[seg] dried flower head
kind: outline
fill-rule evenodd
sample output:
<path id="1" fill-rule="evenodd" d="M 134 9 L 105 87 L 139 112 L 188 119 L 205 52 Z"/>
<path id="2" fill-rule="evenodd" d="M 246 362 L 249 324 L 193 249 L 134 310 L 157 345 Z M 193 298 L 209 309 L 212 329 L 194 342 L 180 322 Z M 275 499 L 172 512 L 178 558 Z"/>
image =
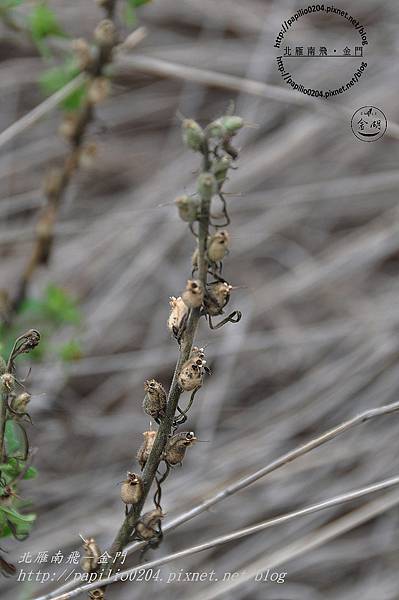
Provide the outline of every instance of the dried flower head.
<path id="1" fill-rule="evenodd" d="M 182 195 L 176 198 L 175 203 L 178 209 L 179 215 L 182 220 L 189 223 L 193 223 L 197 219 L 198 215 L 198 200 L 191 196 L 186 195 Z"/>
<path id="2" fill-rule="evenodd" d="M 167 443 L 163 456 L 164 460 L 171 466 L 174 466 L 178 464 L 181 464 L 185 456 L 186 449 L 194 444 L 198 440 L 193 432 L 181 432 L 170 437 Z"/>
<path id="3" fill-rule="evenodd" d="M 8 393 L 12 392 L 15 386 L 15 380 L 14 376 L 10 373 L 7 373 L 7 372 L 0 376 L 0 391 L 3 393 Z"/>
<path id="4" fill-rule="evenodd" d="M 171 308 L 171 311 L 167 323 L 170 332 L 177 337 L 179 330 L 180 332 L 187 318 L 188 312 L 188 308 L 181 297 L 177 297 L 172 296 L 169 303 Z"/>
<path id="5" fill-rule="evenodd" d="M 230 236 L 227 230 L 220 230 L 213 235 L 208 242 L 207 253 L 208 257 L 211 262 L 217 263 L 223 260 L 223 259 L 228 252 L 230 243 Z"/>
<path id="6" fill-rule="evenodd" d="M 94 36 L 95 40 L 100 46 L 111 47 L 117 42 L 117 34 L 115 26 L 113 22 L 109 19 L 103 19 L 97 26 L 94 32 Z"/>
<path id="7" fill-rule="evenodd" d="M 121 499 L 126 505 L 132 505 L 137 504 L 141 500 L 144 490 L 142 478 L 134 473 L 128 472 L 126 480 L 122 482 L 120 491 Z"/>
<path id="8" fill-rule="evenodd" d="M 188 308 L 198 308 L 202 306 L 204 299 L 204 289 L 201 281 L 196 279 L 197 280 L 188 280 L 186 287 L 181 296 L 183 301 Z"/>
<path id="9" fill-rule="evenodd" d="M 217 191 L 217 182 L 215 177 L 213 173 L 208 172 L 204 172 L 199 175 L 197 182 L 197 190 L 202 199 L 206 201 L 210 201 L 212 197 Z"/>
<path id="10" fill-rule="evenodd" d="M 139 520 L 136 525 L 136 533 L 139 538 L 143 540 L 149 540 L 159 535 L 160 531 L 159 529 L 161 522 L 165 515 L 159 507 L 155 509 L 145 513 Z"/>
<path id="11" fill-rule="evenodd" d="M 165 390 L 161 383 L 157 382 L 154 378 L 150 380 L 146 380 L 144 384 L 144 389 L 146 393 L 143 402 L 143 409 L 146 414 L 157 420 L 157 421 L 165 416 L 165 412 L 167 400 L 167 395 Z"/>
<path id="12" fill-rule="evenodd" d="M 24 392 L 20 394 L 19 394 L 12 399 L 11 404 L 11 408 L 17 413 L 26 413 L 28 403 L 30 402 L 31 396 L 28 392 Z"/>
<path id="13" fill-rule="evenodd" d="M 185 391 L 192 391 L 202 386 L 204 370 L 205 370 L 206 361 L 202 358 L 198 356 L 194 355 L 189 358 L 182 366 L 178 379 L 179 384 L 181 388 Z"/>
<path id="14" fill-rule="evenodd" d="M 83 571 L 87 572 L 91 572 L 95 570 L 98 564 L 99 559 L 101 555 L 101 551 L 94 538 L 92 537 L 86 539 L 81 536 L 83 543 L 83 547 L 85 554 L 81 561 L 81 566 Z"/>
<path id="15" fill-rule="evenodd" d="M 142 470 L 143 470 L 151 452 L 155 439 L 157 432 L 152 430 L 143 432 L 144 441 L 137 454 L 137 459 L 139 463 Z"/>
<path id="16" fill-rule="evenodd" d="M 198 123 L 191 119 L 184 119 L 182 123 L 182 132 L 183 140 L 187 147 L 195 151 L 201 151 L 203 147 L 204 138 L 204 134 L 202 129 Z"/>

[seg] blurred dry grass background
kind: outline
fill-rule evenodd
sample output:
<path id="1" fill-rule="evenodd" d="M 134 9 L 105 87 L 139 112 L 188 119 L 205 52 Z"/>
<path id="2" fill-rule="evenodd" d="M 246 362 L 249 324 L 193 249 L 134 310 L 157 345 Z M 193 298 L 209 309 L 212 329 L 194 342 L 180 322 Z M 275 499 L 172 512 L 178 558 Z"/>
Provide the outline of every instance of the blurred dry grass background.
<path id="1" fill-rule="evenodd" d="M 243 310 L 243 321 L 214 333 L 201 326 L 199 342 L 206 345 L 212 375 L 197 398 L 188 423 L 205 442 L 189 452 L 183 467 L 175 470 L 164 488 L 164 507 L 170 518 L 230 482 L 360 411 L 398 399 L 399 311 L 398 145 L 394 128 L 379 143 L 360 143 L 350 131 L 350 119 L 335 110 L 344 104 L 350 114 L 367 103 L 381 107 L 391 122 L 399 122 L 397 62 L 399 6 L 394 0 L 345 0 L 345 8 L 366 25 L 371 42 L 368 73 L 351 92 L 330 100 L 322 112 L 309 103 L 255 96 L 141 71 L 134 67 L 134 53 L 119 64 L 112 95 L 101 108 L 90 135 L 98 144 L 99 156 L 94 168 L 79 175 L 67 195 L 56 230 L 56 247 L 51 266 L 36 278 L 33 293 L 38 295 L 49 280 L 67 288 L 78 299 L 84 315 L 83 358 L 67 367 L 50 356 L 33 371 L 32 443 L 39 448 L 35 461 L 41 476 L 27 487 L 40 518 L 25 544 L 6 544 L 14 556 L 25 550 L 72 551 L 78 544 L 78 533 L 95 536 L 103 549 L 110 543 L 123 517 L 116 485 L 127 471 L 136 469 L 135 454 L 149 421 L 141 411 L 144 378 L 155 377 L 169 384 L 177 348 L 165 329 L 169 296 L 179 293 L 188 274 L 193 241 L 177 216 L 171 201 L 194 183 L 197 158 L 183 150 L 177 111 L 203 122 L 219 115 L 234 98 L 237 113 L 259 126 L 240 135 L 241 159 L 227 189 L 240 195 L 229 196 L 233 248 L 225 265 L 226 280 L 245 288 L 236 292 L 230 306 Z M 398 473 L 398 418 L 392 415 L 355 430 L 277 472 L 167 535 L 155 557 Z M 273 45 L 281 22 L 302 3 L 253 0 L 156 0 L 139 14 L 149 33 L 136 54 L 271 84 L 288 91 L 275 67 Z M 393 510 L 283 567 L 288 574 L 284 586 L 254 584 L 237 589 L 233 598 L 284 600 L 398 599 L 399 511 Z M 2 149 L 0 169 L 0 229 L 1 287 L 13 288 L 31 247 L 38 210 L 42 203 L 41 180 L 47 167 L 64 155 L 65 147 L 56 134 L 61 115 L 56 111 Z M 169 570 L 237 571 L 253 560 L 331 521 L 352 508 L 347 506 L 319 513 L 164 568 Z M 43 100 L 36 83 L 44 65 L 31 45 L 3 28 L 0 43 L 1 131 Z M 52 3 L 67 32 L 89 37 L 100 14 L 93 2 L 75 3 L 58 0 Z M 160 591 L 164 600 L 189 597 L 189 584 L 149 584 L 114 586 L 109 595 L 116 600 L 147 598 Z M 24 585 L 2 580 L 5 598 L 26 598 L 45 589 L 40 584 Z M 321 88 L 329 74 L 322 70 L 316 74 Z M 57 338 L 69 337 L 67 328 Z"/>

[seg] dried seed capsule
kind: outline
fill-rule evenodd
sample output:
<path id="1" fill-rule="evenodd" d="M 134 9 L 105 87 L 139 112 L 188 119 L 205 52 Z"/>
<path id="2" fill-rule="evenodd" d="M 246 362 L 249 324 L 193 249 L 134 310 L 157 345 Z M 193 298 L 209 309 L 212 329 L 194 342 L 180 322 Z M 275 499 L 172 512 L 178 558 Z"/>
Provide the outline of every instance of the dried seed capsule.
<path id="1" fill-rule="evenodd" d="M 120 493 L 121 499 L 125 504 L 129 505 L 133 505 L 138 503 L 141 500 L 144 490 L 142 478 L 137 475 L 128 471 L 126 480 L 122 482 Z"/>
<path id="2" fill-rule="evenodd" d="M 197 182 L 197 189 L 202 199 L 206 201 L 210 201 L 212 197 L 217 191 L 217 182 L 215 177 L 212 173 L 206 172 L 199 175 Z"/>
<path id="3" fill-rule="evenodd" d="M 223 309 L 227 304 L 229 302 L 232 286 L 225 282 L 221 282 L 217 281 L 207 286 L 207 292 L 205 296 L 204 303 L 206 310 L 209 315 L 214 316 L 219 315 L 223 313 Z"/>
<path id="4" fill-rule="evenodd" d="M 182 299 L 185 304 L 188 308 L 198 308 L 203 305 L 204 295 L 204 289 L 202 284 L 200 280 L 188 280 L 186 287 L 182 295 Z"/>
<path id="5" fill-rule="evenodd" d="M 144 441 L 137 454 L 137 459 L 139 463 L 142 470 L 143 470 L 151 452 L 155 439 L 157 432 L 155 431 L 147 431 L 143 433 Z"/>
<path id="6" fill-rule="evenodd" d="M 220 121 L 227 134 L 231 136 L 235 135 L 244 125 L 244 121 L 241 117 L 234 115 L 228 115 L 220 118 Z"/>
<path id="7" fill-rule="evenodd" d="M 220 262 L 224 258 L 227 253 L 229 249 L 230 235 L 226 230 L 220 230 L 215 233 L 210 239 L 208 243 L 207 252 L 208 257 L 210 261 L 215 263 Z"/>
<path id="8" fill-rule="evenodd" d="M 178 379 L 180 387 L 185 391 L 192 391 L 202 386 L 204 369 L 206 361 L 196 356 L 193 356 L 183 364 Z"/>
<path id="9" fill-rule="evenodd" d="M 94 37 L 97 43 L 101 46 L 108 47 L 112 47 L 117 41 L 117 34 L 115 26 L 113 22 L 108 19 L 103 19 L 97 26 L 94 32 Z"/>
<path id="10" fill-rule="evenodd" d="M 99 589 L 96 589 L 89 592 L 89 599 L 92 600 L 104 600 L 105 598 L 105 594 L 103 590 Z"/>
<path id="11" fill-rule="evenodd" d="M 89 142 L 84 144 L 81 149 L 79 153 L 79 166 L 84 169 L 89 169 L 93 167 L 96 161 L 97 151 L 97 144 L 94 142 Z"/>
<path id="12" fill-rule="evenodd" d="M 83 542 L 83 547 L 85 555 L 81 560 L 81 566 L 83 571 L 87 572 L 91 572 L 95 570 L 98 564 L 99 559 L 101 555 L 101 551 L 93 537 L 86 539 L 82 538 Z"/>
<path id="13" fill-rule="evenodd" d="M 169 303 L 171 308 L 171 311 L 167 323 L 168 327 L 170 331 L 173 335 L 177 335 L 185 321 L 187 317 L 188 313 L 188 308 L 184 302 L 181 297 L 177 297 L 172 296 Z"/>
<path id="14" fill-rule="evenodd" d="M 161 521 L 165 516 L 160 508 L 158 508 L 144 514 L 139 520 L 136 525 L 136 532 L 137 536 L 144 540 L 149 540 L 159 535 L 159 528 Z"/>
<path id="15" fill-rule="evenodd" d="M 11 407 L 15 412 L 20 413 L 26 413 L 28 403 L 30 402 L 31 396 L 28 392 L 24 392 L 13 398 L 11 403 Z"/>
<path id="16" fill-rule="evenodd" d="M 217 182 L 219 185 L 225 181 L 227 174 L 228 170 L 231 166 L 233 161 L 231 157 L 226 155 L 221 158 L 215 161 L 212 166 L 212 171 L 216 178 Z"/>
<path id="17" fill-rule="evenodd" d="M 195 151 L 201 151 L 203 146 L 204 138 L 204 134 L 202 128 L 194 120 L 190 119 L 184 119 L 182 126 L 182 134 L 184 143 L 190 148 Z"/>
<path id="18" fill-rule="evenodd" d="M 197 440 L 193 432 L 182 432 L 172 436 L 168 441 L 163 455 L 164 460 L 171 466 L 174 466 L 178 464 L 181 464 L 185 456 L 186 449 L 190 446 L 194 444 Z"/>
<path id="19" fill-rule="evenodd" d="M 182 220 L 186 222 L 192 223 L 197 219 L 198 215 L 198 200 L 191 196 L 183 195 L 176 198 L 175 203 L 178 209 L 179 215 Z"/>
<path id="20" fill-rule="evenodd" d="M 146 393 L 143 402 L 143 408 L 144 412 L 154 419 L 159 420 L 165 416 L 165 412 L 167 400 L 167 395 L 165 390 L 161 383 L 157 382 L 154 378 L 150 380 L 146 380 L 144 384 L 144 389 Z"/>
<path id="21" fill-rule="evenodd" d="M 0 376 L 0 389 L 2 393 L 8 393 L 12 392 L 15 386 L 15 380 L 14 376 L 10 373 L 4 373 L 4 374 Z"/>
<path id="22" fill-rule="evenodd" d="M 90 65 L 92 61 L 92 56 L 91 49 L 89 45 L 86 40 L 82 38 L 79 38 L 72 41 L 72 48 L 75 54 L 77 61 L 79 69 L 82 71 L 86 70 Z"/>
<path id="23" fill-rule="evenodd" d="M 205 358 L 204 348 L 200 348 L 196 346 L 193 346 L 191 352 L 190 357 L 191 359 L 198 358 L 204 360 Z"/>
<path id="24" fill-rule="evenodd" d="M 88 98 L 91 103 L 95 105 L 99 104 L 107 98 L 110 92 L 111 86 L 110 81 L 105 77 L 96 77 L 91 83 L 88 90 Z"/>

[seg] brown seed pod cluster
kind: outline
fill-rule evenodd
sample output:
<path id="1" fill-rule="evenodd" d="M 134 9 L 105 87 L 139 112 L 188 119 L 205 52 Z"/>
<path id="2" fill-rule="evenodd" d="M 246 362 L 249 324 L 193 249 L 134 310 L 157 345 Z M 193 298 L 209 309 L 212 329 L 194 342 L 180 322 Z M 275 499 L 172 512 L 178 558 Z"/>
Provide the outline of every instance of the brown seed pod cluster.
<path id="1" fill-rule="evenodd" d="M 184 303 L 188 308 L 198 308 L 202 306 L 204 299 L 204 289 L 201 281 L 196 279 L 192 279 L 187 281 L 186 287 L 181 296 Z"/>
<path id="2" fill-rule="evenodd" d="M 170 437 L 167 443 L 165 450 L 163 454 L 163 459 L 167 462 L 169 466 L 175 466 L 182 463 L 183 459 L 184 459 L 187 448 L 193 445 L 197 440 L 194 432 L 180 432 Z"/>
<path id="3" fill-rule="evenodd" d="M 161 522 L 165 515 L 159 507 L 155 509 L 150 511 L 141 516 L 136 525 L 135 533 L 138 538 L 142 540 L 147 541 L 159 536 L 160 532 L 160 528 Z"/>
<path id="4" fill-rule="evenodd" d="M 132 472 L 128 472 L 126 480 L 122 481 L 120 492 L 122 502 L 128 505 L 132 505 L 137 504 L 141 500 L 143 493 L 144 489 L 143 484 L 141 477 Z"/>
<path id="5" fill-rule="evenodd" d="M 83 549 L 85 554 L 81 560 L 81 564 L 82 570 L 88 573 L 94 571 L 97 567 L 99 559 L 101 555 L 101 551 L 94 538 L 92 537 L 86 539 L 81 536 L 83 543 Z"/>
<path id="6" fill-rule="evenodd" d="M 159 420 L 165 416 L 166 405 L 167 401 L 167 395 L 165 390 L 161 383 L 157 382 L 154 378 L 150 380 L 146 380 L 144 384 L 144 389 L 146 393 L 143 402 L 143 409 L 145 413 L 159 422 Z"/>
<path id="7" fill-rule="evenodd" d="M 143 470 L 149 457 L 151 451 L 154 444 L 155 439 L 157 432 L 153 430 L 143 432 L 144 441 L 137 454 L 137 459 L 139 463 L 142 470 Z"/>

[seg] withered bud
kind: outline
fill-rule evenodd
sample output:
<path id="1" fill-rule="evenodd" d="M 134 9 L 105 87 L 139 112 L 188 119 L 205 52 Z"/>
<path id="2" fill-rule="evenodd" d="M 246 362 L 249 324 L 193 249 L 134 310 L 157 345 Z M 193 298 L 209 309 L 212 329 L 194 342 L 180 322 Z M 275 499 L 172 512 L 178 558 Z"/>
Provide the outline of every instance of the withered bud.
<path id="1" fill-rule="evenodd" d="M 86 572 L 90 572 L 94 571 L 97 566 L 99 559 L 101 555 L 101 551 L 94 538 L 92 537 L 86 539 L 82 538 L 83 542 L 83 547 L 85 555 L 81 560 L 81 564 L 82 570 Z"/>
<path id="2" fill-rule="evenodd" d="M 84 169 L 89 169 L 93 167 L 96 161 L 97 153 L 97 144 L 94 142 L 89 142 L 84 144 L 80 151 L 79 156 L 79 166 Z"/>
<path id="3" fill-rule="evenodd" d="M 185 391 L 192 391 L 202 386 L 204 369 L 206 361 L 199 357 L 194 355 L 183 364 L 181 370 L 179 374 L 178 381 L 181 388 Z"/>
<path id="4" fill-rule="evenodd" d="M 48 199 L 58 195 L 62 186 L 63 174 L 62 170 L 59 168 L 51 168 L 46 174 L 44 180 L 44 193 Z"/>
<path id="5" fill-rule="evenodd" d="M 208 242 L 207 253 L 209 260 L 216 263 L 221 261 L 225 256 L 228 252 L 230 243 L 230 236 L 227 230 L 220 230 L 213 235 Z"/>
<path id="6" fill-rule="evenodd" d="M 37 347 L 40 342 L 41 337 L 39 332 L 35 329 L 31 329 L 18 338 L 14 347 L 13 354 L 12 352 L 14 358 L 19 355 L 24 353 L 28 353 L 32 350 Z"/>
<path id="7" fill-rule="evenodd" d="M 204 297 L 204 289 L 202 284 L 200 280 L 188 280 L 186 287 L 182 294 L 182 299 L 185 304 L 188 308 L 198 308 L 203 305 Z"/>
<path id="8" fill-rule="evenodd" d="M 178 464 L 181 464 L 185 456 L 186 451 L 188 447 L 194 444 L 198 440 L 195 436 L 194 432 L 181 432 L 170 437 L 166 445 L 163 455 L 164 460 L 171 466 L 174 466 Z"/>
<path id="9" fill-rule="evenodd" d="M 0 387 L 1 393 L 8 393 L 12 392 L 15 386 L 15 380 L 14 376 L 10 373 L 4 373 L 4 374 L 0 376 Z"/>
<path id="10" fill-rule="evenodd" d="M 200 174 L 197 181 L 197 190 L 202 199 L 206 201 L 210 201 L 212 197 L 217 191 L 217 182 L 215 177 L 211 172 L 206 172 Z"/>
<path id="11" fill-rule="evenodd" d="M 165 416 L 165 412 L 167 400 L 167 395 L 165 390 L 161 383 L 157 382 L 154 378 L 150 380 L 146 380 L 144 384 L 144 389 L 146 393 L 143 402 L 143 409 L 146 414 L 157 420 L 161 419 Z"/>
<path id="12" fill-rule="evenodd" d="M 99 23 L 95 29 L 94 34 L 95 41 L 101 46 L 112 47 L 117 41 L 117 34 L 115 26 L 113 22 L 109 19 L 104 19 Z"/>
<path id="13" fill-rule="evenodd" d="M 192 223 L 197 219 L 198 215 L 198 200 L 191 196 L 186 195 L 182 195 L 176 198 L 175 203 L 178 209 L 179 215 L 182 220 L 186 222 Z"/>
<path id="14" fill-rule="evenodd" d="M 58 131 L 61 137 L 62 137 L 69 142 L 75 137 L 77 131 L 77 127 L 79 122 L 79 115 L 76 113 L 70 112 L 65 114 Z"/>
<path id="15" fill-rule="evenodd" d="M 11 407 L 15 412 L 20 413 L 24 413 L 26 412 L 28 403 L 30 402 L 31 396 L 28 392 L 24 392 L 12 398 Z"/>
<path id="16" fill-rule="evenodd" d="M 111 86 L 109 79 L 105 77 L 96 77 L 91 83 L 88 90 L 88 98 L 91 103 L 95 105 L 99 104 L 107 98 L 110 92 Z"/>
<path id="17" fill-rule="evenodd" d="M 204 304 L 209 315 L 214 316 L 219 315 L 223 313 L 223 309 L 229 301 L 232 288 L 232 286 L 226 282 L 221 282 L 217 281 L 207 286 L 207 290 L 204 301 Z"/>
<path id="18" fill-rule="evenodd" d="M 143 470 L 151 452 L 155 439 L 157 432 L 152 430 L 143 432 L 144 441 L 137 454 L 137 459 L 139 463 L 142 471 Z"/>
<path id="19" fill-rule="evenodd" d="M 173 335 L 177 335 L 187 317 L 188 312 L 188 308 L 184 302 L 181 297 L 177 297 L 172 296 L 169 303 L 171 308 L 171 311 L 167 323 L 168 327 L 170 331 Z"/>
<path id="20" fill-rule="evenodd" d="M 195 151 L 201 151 L 203 147 L 204 138 L 204 134 L 202 129 L 197 122 L 191 119 L 184 119 L 182 126 L 182 134 L 184 143 L 191 149 Z"/>
<path id="21" fill-rule="evenodd" d="M 81 38 L 77 38 L 72 41 L 72 48 L 76 57 L 79 69 L 82 71 L 86 70 L 91 64 L 93 58 L 92 55 L 91 49 L 89 45 L 85 39 Z"/>
<path id="22" fill-rule="evenodd" d="M 217 181 L 219 185 L 225 181 L 227 173 L 232 164 L 232 158 L 226 155 L 219 159 L 214 162 L 212 166 L 212 171 L 215 176 Z"/>
<path id="23" fill-rule="evenodd" d="M 141 500 L 144 490 L 142 478 L 137 475 L 128 471 L 126 480 L 122 482 L 120 493 L 121 499 L 125 504 L 129 504 L 133 505 L 138 503 Z"/>
<path id="24" fill-rule="evenodd" d="M 143 540 L 147 540 L 151 539 L 155 536 L 158 536 L 159 532 L 158 528 L 159 528 L 161 521 L 165 516 L 161 509 L 159 508 L 150 511 L 145 513 L 139 520 L 136 525 L 136 534 Z"/>

